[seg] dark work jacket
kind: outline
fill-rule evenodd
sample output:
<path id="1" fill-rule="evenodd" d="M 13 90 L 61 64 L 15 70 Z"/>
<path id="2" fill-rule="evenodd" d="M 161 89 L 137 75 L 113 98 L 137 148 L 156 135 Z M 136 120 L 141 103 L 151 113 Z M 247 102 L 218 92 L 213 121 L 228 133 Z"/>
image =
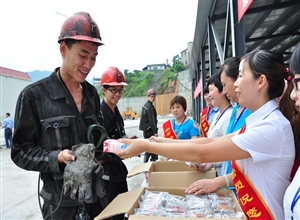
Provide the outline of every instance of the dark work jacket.
<path id="1" fill-rule="evenodd" d="M 19 95 L 16 106 L 13 142 L 13 147 L 11 151 L 11 157 L 15 164 L 21 168 L 31 171 L 39 171 L 43 182 L 43 186 L 40 195 L 51 204 L 55 206 L 59 203 L 63 182 L 63 175 L 65 164 L 59 163 L 57 158 L 59 153 L 65 149 L 71 150 L 72 146 L 79 143 L 87 143 L 86 133 L 88 125 L 97 124 L 103 125 L 103 118 L 100 109 L 100 99 L 96 89 L 86 81 L 82 83 L 83 96 L 81 113 L 79 112 L 73 98 L 69 92 L 58 78 L 56 74 L 58 67 L 50 76 L 27 86 Z M 63 196 L 61 207 L 74 206 L 80 205 L 77 201 L 69 198 L 69 196 Z"/>
<path id="2" fill-rule="evenodd" d="M 146 131 L 150 129 L 152 130 L 152 135 L 156 134 L 158 133 L 157 122 L 157 113 L 153 103 L 148 100 L 144 105 L 142 109 L 141 117 L 140 121 L 139 130 Z"/>
<path id="3" fill-rule="evenodd" d="M 104 100 L 102 100 L 100 108 L 103 116 L 104 121 L 103 123 L 108 135 L 110 139 L 118 139 L 122 138 L 127 137 L 124 127 L 124 121 L 121 115 L 117 106 L 114 109 L 115 113 L 111 110 Z M 115 160 L 105 163 L 102 164 L 104 168 L 104 174 L 103 179 L 107 181 L 106 177 L 110 179 L 109 180 L 109 181 L 116 182 L 122 182 L 126 181 L 128 171 L 125 165 L 121 159 L 117 156 L 116 155 L 111 153 L 111 154 L 104 153 L 100 156 L 102 157 L 97 157 L 98 160 L 106 160 L 113 157 Z"/>

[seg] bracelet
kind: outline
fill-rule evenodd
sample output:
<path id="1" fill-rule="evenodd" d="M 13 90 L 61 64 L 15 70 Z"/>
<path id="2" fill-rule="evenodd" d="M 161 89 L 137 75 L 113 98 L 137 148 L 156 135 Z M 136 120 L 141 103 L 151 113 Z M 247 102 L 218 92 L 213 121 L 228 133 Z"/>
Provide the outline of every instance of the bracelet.
<path id="1" fill-rule="evenodd" d="M 229 180 L 227 176 L 228 175 L 223 175 L 226 181 L 226 188 L 229 188 Z"/>

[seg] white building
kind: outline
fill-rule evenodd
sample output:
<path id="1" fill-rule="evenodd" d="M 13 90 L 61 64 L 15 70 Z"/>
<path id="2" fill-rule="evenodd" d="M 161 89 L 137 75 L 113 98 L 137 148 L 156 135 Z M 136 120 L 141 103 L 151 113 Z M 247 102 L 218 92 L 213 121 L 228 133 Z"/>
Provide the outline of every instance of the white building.
<path id="1" fill-rule="evenodd" d="M 97 77 L 94 76 L 93 79 L 93 84 L 96 89 L 97 89 L 98 93 L 99 93 L 101 87 L 100 84 L 101 78 Z"/>
<path id="2" fill-rule="evenodd" d="M 149 70 L 153 71 L 160 70 L 164 70 L 171 67 L 169 66 L 171 65 L 165 64 L 150 64 L 152 65 L 147 65 L 147 66 L 143 68 L 143 71 Z"/>
<path id="3" fill-rule="evenodd" d="M 191 60 L 191 55 L 193 44 L 193 42 L 190 42 L 186 45 L 188 46 L 187 49 L 183 50 L 181 53 L 181 61 L 184 66 L 188 68 L 190 64 Z"/>
<path id="4" fill-rule="evenodd" d="M 2 123 L 5 118 L 5 114 L 8 112 L 10 113 L 12 118 L 14 118 L 15 114 L 15 109 L 17 100 L 20 93 L 23 89 L 24 88 L 31 83 L 31 79 L 27 73 L 15 70 L 9 69 L 4 67 L 0 67 L 0 120 Z"/>

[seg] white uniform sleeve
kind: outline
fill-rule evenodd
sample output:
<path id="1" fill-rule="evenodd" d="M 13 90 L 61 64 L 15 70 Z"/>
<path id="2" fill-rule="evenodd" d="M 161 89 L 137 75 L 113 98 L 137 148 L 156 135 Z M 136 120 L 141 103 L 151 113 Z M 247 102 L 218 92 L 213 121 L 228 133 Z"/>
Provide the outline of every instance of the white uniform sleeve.
<path id="1" fill-rule="evenodd" d="M 258 123 L 258 125 L 247 130 L 243 133 L 232 137 L 232 141 L 241 149 L 251 154 L 253 162 L 257 162 L 270 159 L 279 158 L 281 157 L 281 151 L 283 143 L 282 132 L 285 130 L 280 127 L 285 125 L 276 125 L 270 121 L 265 121 L 262 123 Z"/>

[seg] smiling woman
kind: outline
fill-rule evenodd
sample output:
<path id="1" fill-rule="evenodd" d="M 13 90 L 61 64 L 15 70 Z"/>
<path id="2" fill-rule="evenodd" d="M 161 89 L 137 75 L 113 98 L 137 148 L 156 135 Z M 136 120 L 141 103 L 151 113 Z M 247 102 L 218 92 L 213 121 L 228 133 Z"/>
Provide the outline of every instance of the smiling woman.
<path id="1" fill-rule="evenodd" d="M 198 138 L 199 136 L 199 130 L 195 124 L 195 122 L 191 119 L 186 116 L 185 112 L 187 108 L 187 104 L 186 100 L 183 96 L 177 95 L 170 102 L 170 108 L 171 112 L 174 117 L 175 118 L 170 119 L 163 123 L 162 127 L 163 129 L 163 137 L 175 139 L 189 139 Z"/>
<path id="2" fill-rule="evenodd" d="M 209 97 L 210 97 L 212 101 L 212 105 L 218 107 L 219 110 L 214 117 L 214 118 L 209 128 L 208 132 L 208 136 L 209 138 L 213 138 L 220 137 L 226 134 L 226 132 L 230 119 L 230 118 L 232 111 L 232 107 L 230 102 L 226 95 L 226 94 L 223 90 L 223 86 L 220 81 L 219 79 L 219 75 L 220 74 L 216 73 L 209 79 L 207 83 L 209 91 Z"/>

